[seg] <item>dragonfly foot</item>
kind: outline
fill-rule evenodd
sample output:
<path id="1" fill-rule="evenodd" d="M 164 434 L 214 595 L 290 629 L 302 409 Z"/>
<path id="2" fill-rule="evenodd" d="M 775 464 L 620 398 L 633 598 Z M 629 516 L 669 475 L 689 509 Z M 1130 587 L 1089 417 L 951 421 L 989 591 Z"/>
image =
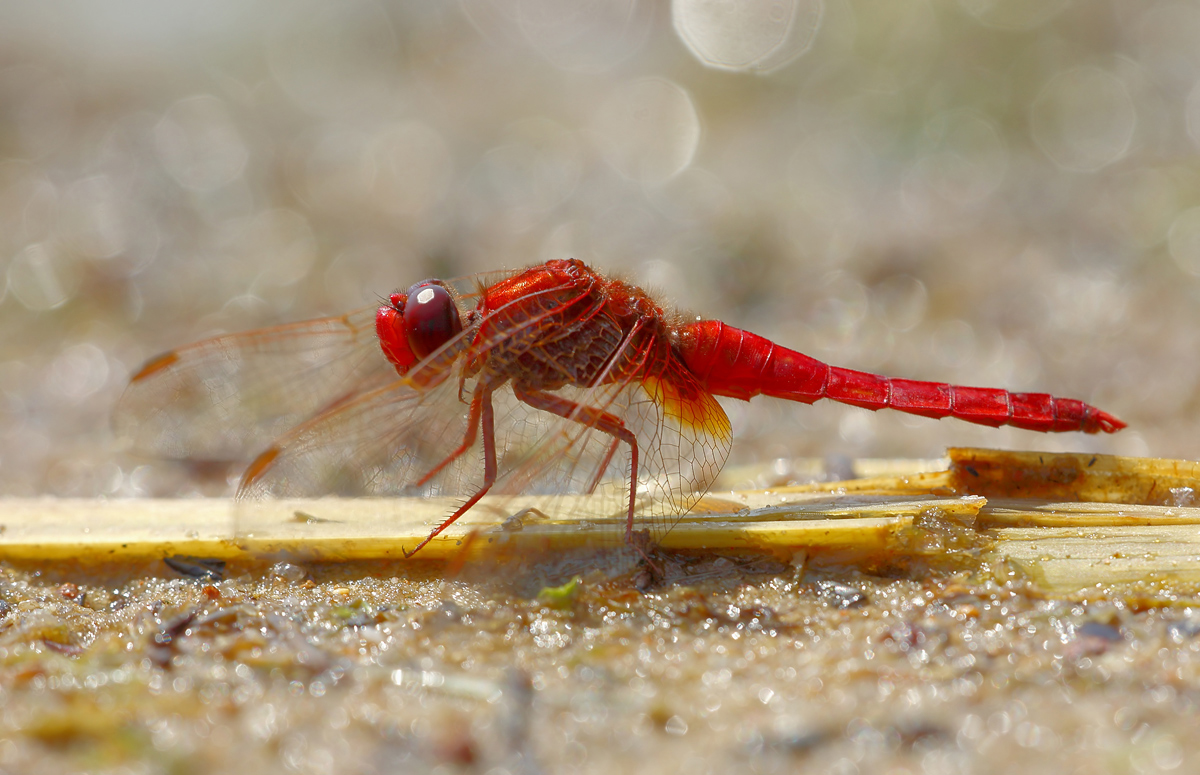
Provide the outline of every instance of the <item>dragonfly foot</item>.
<path id="1" fill-rule="evenodd" d="M 654 560 L 651 556 L 655 547 L 652 541 L 648 530 L 641 530 L 628 532 L 625 541 L 640 555 L 645 566 L 643 573 L 639 573 L 635 585 L 640 589 L 644 589 L 663 580 L 665 576 L 662 568 Z M 641 579 L 642 575 L 648 578 Z"/>

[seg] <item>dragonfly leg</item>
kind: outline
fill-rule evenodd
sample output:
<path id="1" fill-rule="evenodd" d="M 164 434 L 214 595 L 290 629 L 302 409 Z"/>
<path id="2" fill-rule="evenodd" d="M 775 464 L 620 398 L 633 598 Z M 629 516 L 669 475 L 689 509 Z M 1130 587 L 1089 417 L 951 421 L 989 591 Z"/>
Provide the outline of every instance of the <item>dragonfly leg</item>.
<path id="1" fill-rule="evenodd" d="M 421 487 L 430 481 L 449 464 L 455 461 L 474 445 L 476 437 L 480 424 L 482 412 L 486 411 L 490 414 L 492 410 L 490 399 L 491 388 L 486 386 L 481 382 L 477 387 L 470 403 L 467 420 L 467 428 L 462 443 L 453 451 L 431 469 L 416 482 L 416 486 Z"/>
<path id="2" fill-rule="evenodd" d="M 462 444 L 420 480 L 422 484 L 426 483 L 443 468 L 466 452 L 474 443 L 477 431 L 482 428 L 484 455 L 484 474 L 482 486 L 464 503 L 425 538 L 411 551 L 404 550 L 405 558 L 411 557 L 468 511 L 488 492 L 495 482 L 497 475 L 497 464 L 494 428 L 494 413 L 491 399 L 492 389 L 491 384 L 481 381 L 477 386 L 471 402 L 468 418 L 468 427 Z"/>
<path id="3" fill-rule="evenodd" d="M 587 494 L 591 494 L 595 492 L 604 473 L 607 469 L 612 459 L 621 440 L 619 437 L 614 437 L 609 447 L 603 460 L 597 469 L 587 489 Z"/>
<path id="4" fill-rule="evenodd" d="M 514 395 L 521 401 L 534 408 L 551 413 L 611 435 L 613 439 L 599 469 L 589 485 L 589 492 L 594 490 L 613 456 L 619 443 L 624 440 L 631 448 L 631 468 L 626 530 L 626 542 L 635 546 L 633 535 L 633 522 L 636 497 L 639 452 L 636 437 L 627 429 L 619 418 L 601 409 L 584 405 L 540 390 L 526 390 L 514 384 Z"/>

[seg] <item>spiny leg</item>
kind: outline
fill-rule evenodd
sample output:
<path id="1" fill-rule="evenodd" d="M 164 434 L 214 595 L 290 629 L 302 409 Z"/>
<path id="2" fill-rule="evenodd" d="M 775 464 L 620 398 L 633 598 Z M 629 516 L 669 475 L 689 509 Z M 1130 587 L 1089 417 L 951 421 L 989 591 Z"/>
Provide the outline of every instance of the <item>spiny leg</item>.
<path id="1" fill-rule="evenodd" d="M 463 441 L 459 446 L 418 480 L 416 486 L 423 486 L 430 481 L 449 464 L 455 461 L 474 445 L 485 400 L 482 396 L 486 395 L 487 411 L 491 411 L 490 400 L 491 388 L 487 387 L 485 392 L 484 382 L 480 381 L 476 387 L 474 394 L 470 403 L 467 420 L 467 427 Z"/>
<path id="2" fill-rule="evenodd" d="M 604 370 L 595 377 L 594 384 L 604 384 L 614 377 L 613 371 L 621 361 L 637 335 L 650 320 L 646 316 L 637 320 L 625 335 L 619 347 L 609 358 Z M 622 437 L 614 433 L 614 438 L 586 490 L 587 494 L 593 494 L 614 456 Z M 568 419 L 572 419 L 590 427 L 595 424 L 579 420 L 574 410 L 586 408 L 581 405 L 538 391 L 541 396 L 548 400 L 561 402 L 569 407 L 569 413 L 564 413 L 548 407 L 539 407 Z M 626 365 L 632 371 L 641 371 L 646 362 L 650 348 L 644 348 L 636 363 Z M 635 440 L 630 442 L 634 458 L 635 473 L 632 480 L 636 483 L 636 463 L 637 449 Z M 623 429 L 624 425 L 620 420 L 610 414 L 605 413 L 611 420 L 614 425 Z M 600 312 L 598 308 L 589 315 L 588 319 Z M 634 498 L 631 486 L 631 512 Z M 564 372 L 563 376 L 570 378 L 575 376 Z M 594 412 L 602 411 L 597 409 L 590 409 Z M 531 402 L 525 401 L 533 406 Z"/>
<path id="3" fill-rule="evenodd" d="M 482 426 L 485 471 L 482 486 L 462 505 L 440 525 L 436 528 L 411 551 L 404 550 L 404 556 L 408 558 L 412 556 L 469 510 L 488 492 L 495 482 L 497 475 L 497 464 L 494 428 L 494 413 L 491 398 L 493 387 L 482 379 L 477 386 L 470 407 L 467 430 L 462 445 L 448 456 L 424 477 L 420 481 L 421 485 L 427 482 L 448 464 L 461 456 L 474 444 L 477 429 Z"/>
<path id="4" fill-rule="evenodd" d="M 629 498 L 626 531 L 626 541 L 637 549 L 647 561 L 651 561 L 633 539 L 633 525 L 638 474 L 639 451 L 636 436 L 627 429 L 619 418 L 601 409 L 583 405 L 567 399 L 541 391 L 528 391 L 514 384 L 514 394 L 519 400 L 536 409 L 543 410 L 588 427 L 594 428 L 615 437 L 588 491 L 594 490 L 603 472 L 611 461 L 617 445 L 621 441 L 627 442 L 631 450 L 631 464 Z"/>
<path id="5" fill-rule="evenodd" d="M 586 491 L 589 495 L 593 494 L 598 486 L 614 455 L 621 440 L 621 437 L 614 437 L 601 463 L 598 467 Z"/>

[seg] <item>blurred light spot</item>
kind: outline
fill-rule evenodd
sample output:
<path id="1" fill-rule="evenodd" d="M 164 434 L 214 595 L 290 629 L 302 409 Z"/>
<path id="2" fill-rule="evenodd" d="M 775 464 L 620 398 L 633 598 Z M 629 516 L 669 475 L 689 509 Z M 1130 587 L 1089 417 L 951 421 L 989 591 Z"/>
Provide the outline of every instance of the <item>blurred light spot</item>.
<path id="1" fill-rule="evenodd" d="M 537 261 L 544 261 L 560 258 L 574 257 L 583 260 L 587 263 L 593 263 L 590 250 L 587 246 L 588 242 L 588 225 L 577 221 L 570 221 L 561 224 L 548 231 L 538 250 Z"/>
<path id="2" fill-rule="evenodd" d="M 48 179 L 40 176 L 29 181 L 30 186 L 23 201 L 23 207 L 17 211 L 22 215 L 23 236 L 28 240 L 40 239 L 50 236 L 54 231 L 58 215 L 59 197 L 57 187 Z"/>
<path id="3" fill-rule="evenodd" d="M 7 261 L 9 251 L 15 251 L 21 246 L 53 236 L 57 218 L 58 190 L 46 176 L 36 171 L 30 163 L 24 161 L 9 160 L 0 162 L 0 263 L 0 270 Z"/>
<path id="4" fill-rule="evenodd" d="M 295 211 L 284 209 L 273 209 L 259 214 L 241 237 L 239 251 L 243 262 L 256 272 L 256 285 L 283 286 L 294 284 L 306 276 L 316 259 L 316 240 L 307 220 Z"/>
<path id="5" fill-rule="evenodd" d="M 874 4 L 856 20 L 854 47 L 858 67 L 868 67 L 860 87 L 873 92 L 876 98 L 892 95 L 900 98 L 900 91 L 909 86 L 917 86 L 939 78 L 940 53 L 946 45 L 938 15 L 930 2 L 919 0 L 915 2 L 889 2 Z"/>
<path id="6" fill-rule="evenodd" d="M 44 202 L 41 217 L 57 216 L 57 233 L 70 248 L 83 257 L 105 261 L 103 271 L 108 274 L 131 275 L 157 259 L 162 240 L 157 218 L 142 194 L 147 181 L 139 175 L 128 175 L 128 169 L 145 168 L 144 160 L 122 159 L 121 164 L 130 165 L 112 175 L 104 174 L 78 180 L 66 188 L 58 205 L 53 200 L 57 198 L 48 192 L 52 201 Z"/>
<path id="7" fill-rule="evenodd" d="M 192 198 L 191 205 L 198 216 L 208 225 L 219 228 L 231 221 L 246 222 L 255 212 L 254 194 L 244 176 L 240 177 L 228 185 L 214 191 L 199 192 Z"/>
<path id="8" fill-rule="evenodd" d="M 148 63 L 170 56 L 179 57 L 183 48 L 197 40 L 229 42 L 231 31 L 244 32 L 262 19 L 263 5 L 236 0 L 221 0 L 192 4 L 161 3 L 154 0 L 114 0 L 102 5 L 87 3 L 32 3 L 4 4 L 4 31 L 14 40 L 37 41 L 39 54 L 56 58 L 64 56 L 86 56 L 87 76 L 104 80 L 116 73 L 123 77 L 149 79 L 162 73 L 145 73 Z"/>
<path id="9" fill-rule="evenodd" d="M 1096 270 L 1083 274 L 1075 272 L 1047 270 L 1039 279 L 1038 288 L 1045 297 L 1046 309 L 1041 318 L 1042 323 L 1053 330 L 1070 332 L 1081 336 L 1096 335 L 1105 330 L 1117 329 L 1125 324 L 1129 299 L 1120 282 L 1109 272 Z"/>
<path id="10" fill-rule="evenodd" d="M 1066 170 L 1088 172 L 1098 170 L 1123 158 L 1129 150 L 1137 120 L 1133 103 L 1125 84 L 1110 73 L 1095 67 L 1081 67 L 1060 73 L 1050 80 L 1035 100 L 1031 109 L 1031 131 L 1040 149 L 1055 163 Z"/>
<path id="11" fill-rule="evenodd" d="M 405 122 L 390 127 L 377 135 L 366 148 L 362 161 L 374 205 L 384 213 L 412 218 L 421 217 L 440 205 L 450 189 L 454 164 L 451 150 L 440 134 L 427 126 L 417 122 Z"/>
<path id="12" fill-rule="evenodd" d="M 700 123 L 691 99 L 687 92 L 673 82 L 659 78 L 645 78 L 625 84 L 604 102 L 593 124 L 608 161 L 625 176 L 642 183 L 652 185 L 664 182 L 684 169 L 691 163 L 700 140 Z"/>
<path id="13" fill-rule="evenodd" d="M 538 222 L 552 209 L 567 199 L 577 186 L 582 166 L 579 149 L 574 134 L 555 122 L 535 117 L 512 125 L 505 133 L 507 142 L 490 149 L 471 173 L 470 189 L 484 201 L 480 203 L 501 220 L 505 231 L 517 233 L 527 230 Z"/>
<path id="14" fill-rule="evenodd" d="M 928 296 L 924 283 L 917 279 L 907 275 L 894 275 L 875 285 L 870 291 L 871 305 L 877 317 L 893 331 L 908 331 L 921 323 L 925 316 L 928 303 Z"/>
<path id="15" fill-rule="evenodd" d="M 653 293 L 668 293 L 674 289 L 687 288 L 690 284 L 687 273 L 674 262 L 661 259 L 652 259 L 639 266 L 636 278 L 639 286 Z M 672 299 L 672 304 L 677 300 Z"/>
<path id="16" fill-rule="evenodd" d="M 0 360 L 0 396 L 7 400 L 7 406 L 15 409 L 23 406 L 29 402 L 33 392 L 31 384 L 36 378 L 35 371 L 33 367 L 23 359 L 10 358 L 5 360 Z M 13 420 L 22 421 L 28 418 L 20 417 L 14 412 L 11 416 Z M 5 428 L 0 428 L 2 433 Z"/>
<path id="17" fill-rule="evenodd" d="M 80 265 L 47 243 L 37 243 L 28 246 L 14 257 L 8 268 L 7 275 L 8 287 L 17 301 L 32 311 L 42 311 L 59 307 L 75 295 L 81 281 Z"/>
<path id="18" fill-rule="evenodd" d="M 930 338 L 930 348 L 938 363 L 950 370 L 956 370 L 973 363 L 978 342 L 973 329 L 970 324 L 958 319 L 943 320 L 938 324 Z"/>
<path id="19" fill-rule="evenodd" d="M 673 27 L 693 55 L 710 67 L 739 71 L 752 70 L 767 74 L 786 65 L 809 48 L 820 26 L 823 9 L 823 0 L 672 0 Z"/>
<path id="20" fill-rule="evenodd" d="M 1170 3 L 1147 4 L 1134 20 L 1136 27 L 1131 31 L 1136 44 L 1135 52 L 1129 52 L 1128 42 L 1122 47 L 1131 59 L 1151 73 L 1156 83 L 1166 86 L 1165 91 L 1172 95 L 1187 88 L 1200 72 L 1200 46 L 1196 45 L 1200 37 L 1200 11 L 1194 3 L 1174 2 Z M 1127 40 L 1131 33 L 1125 31 Z"/>
<path id="21" fill-rule="evenodd" d="M 1003 339 L 1007 372 L 1007 377 L 1003 383 L 1012 386 L 1012 389 L 1029 389 L 1036 388 L 1042 380 L 1042 355 L 1022 339 Z"/>
<path id="22" fill-rule="evenodd" d="M 200 319 L 196 327 L 201 330 L 224 331 L 234 331 L 259 325 L 278 316 L 279 310 L 261 297 L 253 293 L 242 293 L 227 300 L 220 309 Z"/>
<path id="23" fill-rule="evenodd" d="M 1179 267 L 1193 276 L 1200 277 L 1200 206 L 1186 210 L 1178 215 L 1172 223 L 1168 231 L 1168 245 L 1169 253 Z"/>
<path id="24" fill-rule="evenodd" d="M 843 412 L 838 424 L 839 436 L 848 443 L 858 446 L 866 446 L 872 441 L 875 435 L 875 419 L 869 410 L 853 407 L 847 407 Z"/>
<path id="25" fill-rule="evenodd" d="M 895 338 L 892 330 L 875 318 L 868 317 L 860 324 L 853 338 L 844 351 L 844 355 L 839 355 L 837 359 L 853 363 L 857 369 L 869 371 L 878 371 L 889 361 L 895 349 Z"/>
<path id="26" fill-rule="evenodd" d="M 6 152 L 16 151 L 23 158 L 31 159 L 43 157 L 61 146 L 71 134 L 74 122 L 73 97 L 66 81 L 39 67 L 22 65 L 0 70 L 0 105 L 4 105 L 4 117 L 6 140 L 10 138 L 17 142 L 6 145 Z"/>
<path id="27" fill-rule="evenodd" d="M 521 33 L 530 46 L 551 63 L 566 70 L 582 72 L 600 72 L 611 68 L 641 48 L 654 24 L 654 3 L 641 0 L 516 0 L 517 20 Z"/>
<path id="28" fill-rule="evenodd" d="M 834 270 L 823 278 L 816 302 L 810 305 L 805 316 L 812 326 L 817 348 L 828 353 L 843 353 L 855 343 L 861 326 L 870 313 L 870 301 L 866 288 L 848 273 Z"/>
<path id="29" fill-rule="evenodd" d="M 460 5 L 466 17 L 479 34 L 492 44 L 498 46 L 516 43 L 525 43 L 519 28 L 518 14 L 519 0 L 460 0 Z"/>
<path id="30" fill-rule="evenodd" d="M 737 207 L 737 203 L 725 183 L 713 173 L 695 166 L 691 166 L 660 187 L 649 192 L 649 200 L 666 216 L 678 222 L 710 229 L 722 219 L 733 221 L 741 214 Z"/>
<path id="31" fill-rule="evenodd" d="M 1187 130 L 1190 138 L 1195 145 L 1200 147 L 1200 79 L 1194 85 L 1188 96 L 1186 101 L 1185 114 Z"/>
<path id="32" fill-rule="evenodd" d="M 364 174 L 361 163 L 365 148 L 369 147 L 370 135 L 358 129 L 334 125 L 317 127 L 301 135 L 290 148 L 289 159 L 290 174 L 295 178 L 294 189 L 301 200 L 311 208 L 335 211 L 360 210 L 369 205 L 369 179 Z"/>
<path id="33" fill-rule="evenodd" d="M 407 247 L 399 245 L 385 247 L 380 245 L 355 245 L 341 252 L 330 264 L 324 273 L 324 293 L 338 309 L 351 309 L 383 298 L 392 291 L 406 287 L 417 278 L 413 270 L 420 265 L 417 259 Z"/>
<path id="34" fill-rule="evenodd" d="M 959 0 L 959 5 L 970 15 L 985 26 L 1008 30 L 1028 30 L 1042 25 L 1063 11 L 1069 4 L 1069 0 Z"/>
<path id="35" fill-rule="evenodd" d="M 662 228 L 661 217 L 649 209 L 631 203 L 611 208 L 591 218 L 588 243 L 593 257 L 601 264 L 611 269 L 637 266 L 659 251 L 668 237 Z"/>
<path id="36" fill-rule="evenodd" d="M 688 726 L 685 720 L 678 715 L 674 715 L 665 722 L 663 729 L 666 734 L 674 736 L 681 736 L 686 734 L 688 730 Z"/>
<path id="37" fill-rule="evenodd" d="M 800 208 L 823 227 L 830 228 L 845 224 L 859 222 L 866 217 L 879 186 L 878 171 L 873 168 L 874 154 L 854 137 L 847 126 L 835 123 L 811 132 L 802 138 L 788 163 L 787 176 L 789 187 Z"/>
<path id="38" fill-rule="evenodd" d="M 117 189 L 109 177 L 99 175 L 76 181 L 64 191 L 61 219 L 64 235 L 75 249 L 89 258 L 110 258 L 122 252 L 130 240 L 124 207 L 128 200 Z"/>
<path id="39" fill-rule="evenodd" d="M 166 171 L 180 186 L 197 191 L 211 191 L 222 187 L 237 179 L 242 173 L 250 155 L 223 103 L 214 96 L 201 95 L 180 100 L 169 108 L 154 130 L 156 149 Z"/>
<path id="40" fill-rule="evenodd" d="M 905 181 L 903 194 L 906 205 L 943 227 L 951 225 L 948 210 L 964 211 L 975 208 L 987 201 L 1000 186 L 1008 169 L 1008 151 L 1000 134 L 992 123 L 975 111 L 961 110 L 941 114 L 926 125 L 924 134 L 929 148 L 912 167 Z"/>
<path id="41" fill-rule="evenodd" d="M 1172 221 L 1179 211 L 1181 194 L 1179 182 L 1170 170 L 1142 167 L 1118 175 L 1106 176 L 1105 188 L 1093 216 L 1095 222 L 1118 231 L 1121 239 L 1113 241 L 1101 230 L 1097 230 L 1090 222 L 1085 228 L 1098 237 L 1116 243 L 1112 247 L 1122 251 L 1128 260 L 1140 260 L 1140 251 L 1160 243 L 1166 235 Z"/>
<path id="42" fill-rule="evenodd" d="M 391 114 L 396 110 L 393 77 L 400 71 L 397 42 L 387 13 L 377 4 L 368 0 L 352 0 L 332 4 L 311 0 L 290 4 L 288 13 L 279 13 L 267 36 L 266 53 L 272 75 L 292 100 L 310 112 L 322 115 L 340 115 L 360 112 Z"/>
<path id="43" fill-rule="evenodd" d="M 108 380 L 110 372 L 108 361 L 103 351 L 91 344 L 84 343 L 68 347 L 51 363 L 46 374 L 46 389 L 73 403 L 79 402 L 101 389 Z"/>
<path id="44" fill-rule="evenodd" d="M 1160 770 L 1166 771 L 1178 769 L 1185 760 L 1185 750 L 1177 738 L 1168 733 L 1163 733 L 1156 738 L 1151 746 L 1151 755 L 1155 766 Z"/>
<path id="45" fill-rule="evenodd" d="M 102 471 L 98 472 L 98 478 L 102 479 L 103 483 L 100 487 L 100 492 L 105 495 L 112 496 L 121 496 L 125 495 L 126 476 L 122 468 L 115 463 L 110 462 L 103 466 Z"/>
<path id="46" fill-rule="evenodd" d="M 49 464 L 45 468 L 43 485 L 48 493 L 60 497 L 76 496 L 86 493 L 90 494 L 95 492 L 99 485 L 98 468 L 95 461 L 73 457 L 61 459 L 52 459 L 44 462 Z"/>

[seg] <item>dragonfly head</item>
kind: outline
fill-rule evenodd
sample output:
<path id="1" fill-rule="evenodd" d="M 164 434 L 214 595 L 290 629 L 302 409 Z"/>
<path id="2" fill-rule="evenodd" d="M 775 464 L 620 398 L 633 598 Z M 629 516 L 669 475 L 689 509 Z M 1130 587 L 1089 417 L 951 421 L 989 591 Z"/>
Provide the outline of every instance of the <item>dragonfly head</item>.
<path id="1" fill-rule="evenodd" d="M 462 322 L 456 302 L 450 291 L 439 280 L 425 280 L 410 287 L 406 293 L 394 293 L 389 298 L 389 303 L 378 310 L 376 317 L 376 331 L 384 354 L 402 376 L 412 365 L 435 351 L 462 331 Z"/>

